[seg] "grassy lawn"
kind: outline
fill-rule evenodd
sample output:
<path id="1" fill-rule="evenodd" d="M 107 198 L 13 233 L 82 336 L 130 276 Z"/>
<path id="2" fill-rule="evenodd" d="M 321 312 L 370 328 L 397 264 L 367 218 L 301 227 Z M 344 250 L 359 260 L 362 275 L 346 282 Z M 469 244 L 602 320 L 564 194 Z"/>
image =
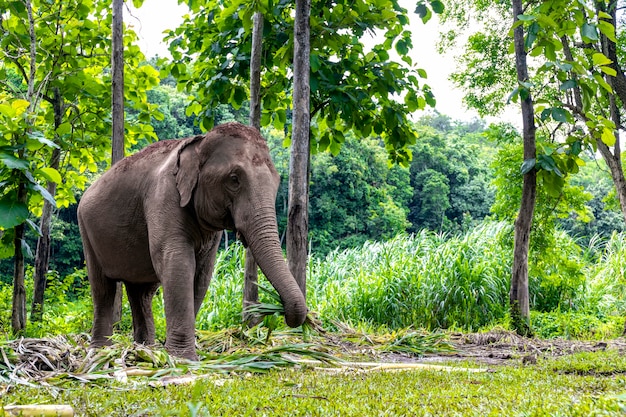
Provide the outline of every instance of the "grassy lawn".
<path id="1" fill-rule="evenodd" d="M 577 353 L 557 357 L 547 354 L 540 355 L 537 360 L 524 363 L 521 355 L 499 365 L 486 365 L 471 361 L 445 361 L 450 368 L 399 370 L 381 370 L 351 366 L 326 365 L 316 368 L 306 365 L 284 368 L 273 368 L 266 372 L 237 371 L 219 372 L 179 367 L 180 375 L 130 376 L 126 378 L 110 378 L 87 382 L 73 380 L 61 374 L 43 384 L 33 380 L 34 385 L 0 383 L 0 405 L 31 404 L 70 404 L 78 416 L 391 416 L 588 416 L 592 415 L 619 416 L 626 414 L 626 357 L 616 349 Z"/>

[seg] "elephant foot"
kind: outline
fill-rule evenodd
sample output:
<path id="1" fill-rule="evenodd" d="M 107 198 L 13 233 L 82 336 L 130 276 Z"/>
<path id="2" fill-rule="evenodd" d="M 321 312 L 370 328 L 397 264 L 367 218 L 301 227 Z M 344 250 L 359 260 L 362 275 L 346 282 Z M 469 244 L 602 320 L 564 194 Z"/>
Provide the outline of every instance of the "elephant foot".
<path id="1" fill-rule="evenodd" d="M 109 337 L 103 337 L 93 336 L 89 346 L 90 349 L 95 349 L 106 346 L 111 346 L 113 343 Z"/>
<path id="2" fill-rule="evenodd" d="M 169 354 L 176 357 L 193 361 L 198 361 L 198 356 L 196 352 L 195 348 L 190 349 L 186 348 L 177 348 L 169 346 L 166 341 L 165 347 Z"/>

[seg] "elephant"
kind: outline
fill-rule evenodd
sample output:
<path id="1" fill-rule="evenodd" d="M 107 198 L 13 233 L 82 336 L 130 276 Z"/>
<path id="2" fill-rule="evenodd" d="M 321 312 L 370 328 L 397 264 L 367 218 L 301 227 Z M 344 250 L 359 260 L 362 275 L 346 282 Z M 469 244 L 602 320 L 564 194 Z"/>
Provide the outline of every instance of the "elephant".
<path id="1" fill-rule="evenodd" d="M 113 329 L 113 304 L 118 280 L 124 283 L 131 308 L 134 340 L 143 344 L 155 344 L 155 331 L 151 302 L 158 288 L 162 286 L 166 324 L 165 348 L 175 356 L 197 361 L 195 346 L 195 320 L 211 279 L 218 249 L 223 230 L 234 230 L 244 246 L 249 247 L 260 268 L 280 296 L 284 307 L 286 325 L 296 328 L 304 323 L 308 311 L 303 293 L 289 270 L 282 253 L 278 235 L 275 202 L 280 179 L 271 159 L 266 142 L 257 130 L 239 123 L 233 122 L 217 126 L 207 134 L 176 140 L 159 141 L 116 163 L 86 190 L 78 205 L 78 218 L 94 309 L 91 348 L 109 344 Z"/>

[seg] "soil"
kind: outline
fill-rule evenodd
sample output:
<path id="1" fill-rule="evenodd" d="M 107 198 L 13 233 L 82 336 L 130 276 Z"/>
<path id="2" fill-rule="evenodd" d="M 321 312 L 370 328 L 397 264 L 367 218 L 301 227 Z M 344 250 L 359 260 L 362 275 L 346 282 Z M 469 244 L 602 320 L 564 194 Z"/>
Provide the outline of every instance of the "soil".
<path id="1" fill-rule="evenodd" d="M 450 352 L 426 353 L 420 356 L 398 353 L 383 353 L 370 351 L 366 348 L 344 341 L 338 342 L 340 350 L 348 356 L 355 357 L 361 355 L 372 358 L 382 362 L 415 362 L 424 363 L 457 362 L 468 361 L 490 366 L 513 364 L 535 364 L 539 358 L 557 357 L 580 352 L 590 352 L 601 351 L 609 349 L 616 350 L 622 354 L 626 354 L 626 339 L 622 338 L 608 341 L 579 341 L 557 338 L 548 340 L 522 337 L 513 332 L 502 330 L 495 330 L 484 333 L 474 333 L 466 334 L 458 333 L 449 335 L 449 343 L 454 349 Z"/>

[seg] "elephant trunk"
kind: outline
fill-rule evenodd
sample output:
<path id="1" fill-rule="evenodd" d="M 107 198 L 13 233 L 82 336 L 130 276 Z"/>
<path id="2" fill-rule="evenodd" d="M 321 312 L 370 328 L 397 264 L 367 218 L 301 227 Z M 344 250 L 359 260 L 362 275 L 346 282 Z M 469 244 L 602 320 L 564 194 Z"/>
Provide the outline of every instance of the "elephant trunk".
<path id="1" fill-rule="evenodd" d="M 308 310 L 306 306 L 305 298 L 295 279 L 289 270 L 282 253 L 278 236 L 277 225 L 273 207 L 269 210 L 258 210 L 252 216 L 250 226 L 245 231 L 239 230 L 244 236 L 258 265 L 280 296 L 284 307 L 286 324 L 291 327 L 298 327 L 304 323 Z"/>

